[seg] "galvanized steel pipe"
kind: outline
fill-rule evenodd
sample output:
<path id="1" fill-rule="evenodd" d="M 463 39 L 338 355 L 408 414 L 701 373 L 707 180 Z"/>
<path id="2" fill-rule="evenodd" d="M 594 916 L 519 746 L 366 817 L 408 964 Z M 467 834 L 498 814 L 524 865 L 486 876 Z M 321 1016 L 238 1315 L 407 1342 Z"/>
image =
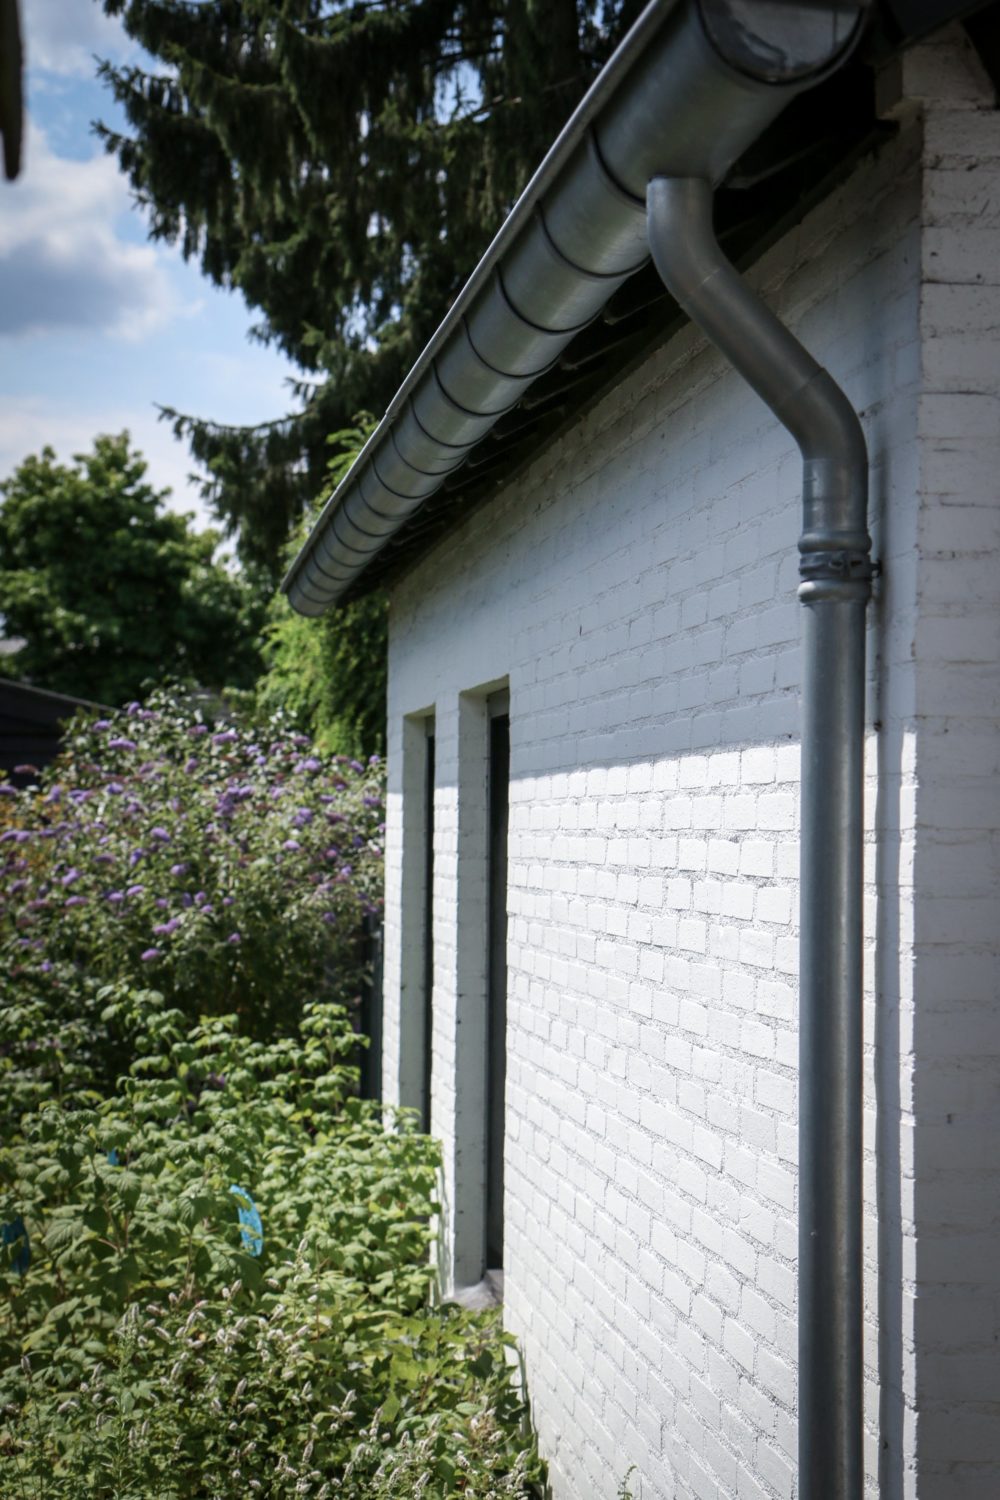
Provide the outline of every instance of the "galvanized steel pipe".
<path id="1" fill-rule="evenodd" d="M 713 231 L 713 187 L 705 179 L 656 177 L 648 185 L 649 240 L 654 262 L 671 294 L 789 429 L 802 453 L 804 474 L 799 596 L 804 608 L 801 741 L 799 1192 L 799 1500 L 860 1500 L 862 1493 L 862 871 L 865 614 L 872 572 L 867 517 L 867 450 L 859 419 L 843 392 L 741 278 L 721 252 Z"/>

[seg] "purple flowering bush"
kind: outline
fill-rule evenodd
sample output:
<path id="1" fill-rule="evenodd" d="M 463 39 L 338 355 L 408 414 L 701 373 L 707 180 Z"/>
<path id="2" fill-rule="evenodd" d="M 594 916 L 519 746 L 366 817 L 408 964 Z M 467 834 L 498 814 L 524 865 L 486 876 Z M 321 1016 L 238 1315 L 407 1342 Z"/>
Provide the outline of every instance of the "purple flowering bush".
<path id="1" fill-rule="evenodd" d="M 383 798 L 381 765 L 320 754 L 276 718 L 266 728 L 207 723 L 192 705 L 163 695 L 109 719 L 78 719 L 60 760 L 32 791 L 0 791 L 0 1496 L 36 1500 L 223 1500 L 316 1498 L 537 1500 L 543 1479 L 522 1387 L 511 1380 L 510 1341 L 495 1318 L 433 1299 L 432 1229 L 440 1152 L 409 1113 L 357 1098 L 356 1040 L 346 1008 L 364 980 L 359 924 L 380 909 Z"/>
<path id="2" fill-rule="evenodd" d="M 383 773 L 381 764 L 317 754 L 305 736 L 287 731 L 279 715 L 264 725 L 208 723 L 197 706 L 161 693 L 110 718 L 76 719 L 59 760 L 28 791 L 0 785 L 0 1074 L 26 1064 L 62 1089 L 69 1074 L 75 1088 L 90 1068 L 101 1086 L 111 1081 L 128 1056 L 127 994 L 134 989 L 155 990 L 188 1018 L 234 1013 L 246 1034 L 263 1037 L 294 1030 L 304 1004 L 317 999 L 352 1004 L 364 983 L 361 923 L 381 909 Z"/>

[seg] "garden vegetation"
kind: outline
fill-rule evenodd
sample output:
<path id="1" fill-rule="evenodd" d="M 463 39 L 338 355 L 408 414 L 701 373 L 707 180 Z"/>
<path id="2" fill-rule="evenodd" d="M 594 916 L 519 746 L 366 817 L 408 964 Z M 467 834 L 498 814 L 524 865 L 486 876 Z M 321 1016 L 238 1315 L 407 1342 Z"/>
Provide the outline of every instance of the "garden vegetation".
<path id="1" fill-rule="evenodd" d="M 98 70 L 128 124 L 96 127 L 148 216 L 150 238 L 174 244 L 215 284 L 238 291 L 255 316 L 253 336 L 287 356 L 299 369 L 287 411 L 254 428 L 221 426 L 207 413 L 167 413 L 207 473 L 204 495 L 243 560 L 274 571 L 288 533 L 324 484 L 328 434 L 346 427 L 360 410 L 383 411 L 572 110 L 641 9 L 640 0 L 270 0 L 201 0 L 196 5 L 149 0 L 100 0 L 135 44 L 127 63 Z"/>
<path id="2" fill-rule="evenodd" d="M 61 760 L 29 791 L 0 787 L 0 1494 L 13 1500 L 231 1500 L 241 1497 L 476 1497 L 485 1500 L 536 1495 L 543 1480 L 510 1342 L 492 1318 L 437 1300 L 431 1261 L 438 1154 L 409 1116 L 357 1098 L 357 1038 L 349 1015 L 364 979 L 359 922 L 380 907 L 382 776 L 379 763 L 324 757 L 278 718 L 257 727 L 206 721 L 195 704 L 161 696 L 115 716 L 76 722 Z"/>
<path id="3" fill-rule="evenodd" d="M 262 649 L 266 670 L 255 686 L 255 701 L 259 713 L 283 711 L 323 749 L 352 755 L 384 752 L 387 680 L 387 600 L 378 591 L 330 610 L 318 618 L 295 613 L 284 594 L 277 591 L 268 604 Z M 368 414 L 359 414 L 353 426 L 333 434 L 327 440 L 332 456 L 328 458 L 325 497 L 310 506 L 293 529 L 284 550 L 284 566 L 289 567 L 307 539 L 323 507 L 325 498 L 345 477 L 376 425 Z"/>
<path id="4" fill-rule="evenodd" d="M 0 485 L 0 633 L 22 643 L 11 655 L 0 654 L 0 673 L 96 703 L 121 706 L 151 682 L 188 677 L 208 689 L 251 688 L 262 670 L 257 641 L 263 618 L 266 598 L 250 572 L 235 573 L 217 560 L 218 531 L 194 531 L 190 518 L 166 509 L 169 490 L 156 491 L 148 481 L 146 461 L 131 447 L 128 432 L 96 438 L 91 452 L 75 455 L 71 463 L 59 463 L 50 447 L 25 459 Z"/>

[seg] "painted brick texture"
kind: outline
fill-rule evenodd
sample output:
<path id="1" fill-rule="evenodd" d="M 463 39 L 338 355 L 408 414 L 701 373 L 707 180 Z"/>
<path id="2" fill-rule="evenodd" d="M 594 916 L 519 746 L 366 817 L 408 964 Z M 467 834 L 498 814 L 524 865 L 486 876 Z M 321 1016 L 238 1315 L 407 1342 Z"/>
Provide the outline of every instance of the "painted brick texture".
<path id="1" fill-rule="evenodd" d="M 422 938 L 402 903 L 417 900 L 421 816 L 402 811 L 419 793 L 417 718 L 433 711 L 436 725 L 433 1130 L 444 1141 L 442 1275 L 448 1287 L 479 1278 L 483 1188 L 485 961 L 485 695 L 506 682 L 511 696 L 505 1318 L 520 1339 L 555 1500 L 610 1500 L 630 1464 L 641 1500 L 792 1500 L 796 1493 L 796 1036 L 799 608 L 796 599 L 800 464 L 789 438 L 690 328 L 656 352 L 408 576 L 391 600 L 385 1094 L 416 1104 L 413 1056 Z M 887 571 L 871 616 L 867 1069 L 868 1495 L 986 1500 L 1000 1492 L 997 1407 L 1000 1152 L 985 1143 L 996 1126 L 997 668 L 996 466 L 983 465 L 981 439 L 995 443 L 999 369 L 988 339 L 1000 319 L 996 240 L 966 241 L 1000 222 L 997 120 L 973 88 L 900 109 L 901 133 L 766 257 L 750 278 L 843 385 L 862 413 L 873 458 L 873 529 Z M 972 155 L 982 176 L 972 209 L 955 182 Z M 971 328 L 982 350 L 974 377 L 961 351 Z"/>
<path id="2" fill-rule="evenodd" d="M 921 492 L 916 565 L 917 608 L 913 640 L 916 721 L 913 895 L 913 1060 L 911 1094 L 903 1103 L 903 1172 L 911 1180 L 905 1273 L 913 1310 L 903 1360 L 913 1366 L 917 1492 L 921 1500 L 983 1500 L 1000 1492 L 1000 502 L 1000 119 L 991 90 L 957 46 L 953 49 L 955 82 L 945 93 L 940 77 L 908 83 L 911 94 L 921 86 L 925 120 L 921 318 L 922 379 L 918 422 Z"/>

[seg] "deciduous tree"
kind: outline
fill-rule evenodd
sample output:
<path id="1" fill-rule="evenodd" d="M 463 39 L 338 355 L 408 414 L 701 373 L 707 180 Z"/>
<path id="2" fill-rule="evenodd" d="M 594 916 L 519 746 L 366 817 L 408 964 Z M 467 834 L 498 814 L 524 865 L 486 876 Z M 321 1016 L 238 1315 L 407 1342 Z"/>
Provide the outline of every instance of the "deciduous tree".
<path id="1" fill-rule="evenodd" d="M 27 642 L 15 655 L 0 658 L 7 672 L 43 687 L 115 706 L 135 697 L 143 684 L 173 678 L 209 688 L 250 687 L 260 667 L 256 643 L 263 607 L 256 590 L 213 558 L 220 537 L 214 531 L 194 532 L 189 518 L 163 509 L 169 491 L 156 492 L 145 480 L 146 465 L 125 434 L 97 437 L 92 453 L 77 455 L 71 464 L 60 464 L 51 448 L 26 459 L 0 488 L 0 609 L 6 634 Z"/>

